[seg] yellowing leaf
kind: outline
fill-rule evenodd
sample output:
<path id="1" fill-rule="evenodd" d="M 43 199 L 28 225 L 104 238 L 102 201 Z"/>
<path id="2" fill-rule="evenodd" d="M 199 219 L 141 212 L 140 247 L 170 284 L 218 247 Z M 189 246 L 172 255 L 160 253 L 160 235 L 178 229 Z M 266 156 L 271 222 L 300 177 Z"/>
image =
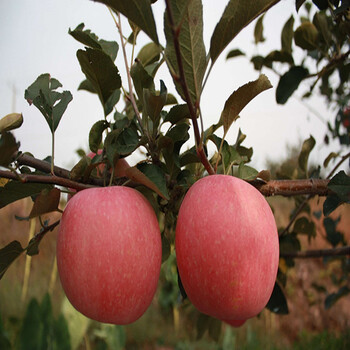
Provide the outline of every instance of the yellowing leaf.
<path id="1" fill-rule="evenodd" d="M 33 207 L 29 216 L 29 218 L 32 218 L 47 213 L 57 210 L 58 208 L 60 197 L 60 190 L 57 188 L 50 189 L 52 190 L 46 189 L 42 190 L 40 194 L 36 197 Z"/>
<path id="2" fill-rule="evenodd" d="M 0 178 L 0 187 L 4 187 L 9 181 L 9 179 L 4 178 Z"/>
<path id="3" fill-rule="evenodd" d="M 22 125 L 23 121 L 23 117 L 21 113 L 12 113 L 7 115 L 0 120 L 0 132 L 9 131 L 18 128 Z"/>

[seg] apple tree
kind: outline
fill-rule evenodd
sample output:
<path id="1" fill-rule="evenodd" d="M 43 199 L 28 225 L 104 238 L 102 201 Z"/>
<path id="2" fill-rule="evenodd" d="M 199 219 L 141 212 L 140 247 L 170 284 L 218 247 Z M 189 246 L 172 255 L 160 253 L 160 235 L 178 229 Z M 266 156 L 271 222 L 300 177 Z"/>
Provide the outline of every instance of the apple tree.
<path id="1" fill-rule="evenodd" d="M 338 292 L 326 295 L 325 306 L 329 307 L 350 291 L 348 280 L 350 248 L 343 233 L 337 230 L 338 219 L 329 216 L 339 206 L 350 202 L 350 177 L 338 168 L 349 159 L 350 106 L 349 101 L 349 0 L 313 1 L 316 7 L 302 0 L 295 0 L 296 9 L 306 13 L 297 29 L 292 15 L 281 30 L 281 47 L 264 56 L 258 55 L 250 58 L 255 70 L 259 71 L 258 79 L 245 83 L 229 96 L 216 123 L 204 130 L 201 109 L 201 93 L 218 58 L 244 28 L 257 18 L 254 34 L 256 44 L 263 42 L 263 15 L 280 0 L 229 0 L 212 34 L 208 52 L 204 46 L 202 4 L 200 0 L 165 0 L 164 29 L 166 43 L 160 43 L 152 9 L 152 0 L 96 0 L 109 8 L 119 36 L 118 42 L 102 40 L 82 23 L 68 33 L 82 45 L 76 55 L 85 78 L 78 88 L 96 95 L 103 107 L 104 117 L 92 124 L 88 137 L 90 154 L 80 153 L 80 160 L 71 170 L 55 166 L 55 132 L 73 97 L 69 91 L 62 90 L 62 84 L 48 73 L 40 75 L 25 91 L 24 96 L 28 103 L 36 107 L 46 120 L 52 137 L 52 148 L 47 158 L 39 159 L 22 149 L 11 131 L 22 126 L 23 115 L 13 112 L 0 120 L 0 207 L 30 196 L 34 202 L 27 219 L 56 211 L 63 214 L 62 219 L 41 221 L 41 228 L 24 248 L 18 241 L 12 241 L 0 249 L 0 279 L 21 254 L 38 255 L 40 243 L 50 231 L 59 226 L 58 266 L 66 294 L 75 289 L 74 278 L 98 295 L 109 303 L 96 304 L 92 313 L 79 303 L 90 303 L 83 289 L 69 299 L 77 309 L 97 320 L 122 324 L 138 319 L 151 301 L 162 268 L 159 303 L 166 307 L 174 305 L 181 295 L 181 303 L 193 303 L 202 313 L 198 313 L 198 332 L 200 336 L 207 328 L 212 338 L 218 338 L 222 320 L 237 327 L 266 307 L 273 313 L 288 314 L 288 305 L 283 290 L 287 283 L 286 271 L 299 258 L 340 259 L 343 273 L 337 280 Z M 307 87 L 303 100 L 314 94 L 322 94 L 336 111 L 334 120 L 329 121 L 325 143 L 332 138 L 339 140 L 339 149 L 332 150 L 323 163 L 312 168 L 307 161 L 316 141 L 311 135 L 302 145 L 295 171 L 272 178 L 269 171 L 249 166 L 254 150 L 245 144 L 245 136 L 240 129 L 233 144 L 224 139 L 246 105 L 271 86 L 268 74 L 278 74 L 280 78 L 276 90 L 276 103 L 285 104 L 299 86 Z M 306 234 L 311 244 L 316 234 L 315 223 L 323 213 L 312 213 L 308 201 L 315 196 L 324 197 L 323 218 L 329 250 L 301 250 L 300 237 Z M 286 196 L 295 198 L 295 206 L 285 227 L 276 227 L 271 210 L 263 196 Z M 126 293 L 133 305 L 142 298 L 134 289 L 142 290 L 150 284 L 146 297 L 137 311 L 125 306 L 130 314 L 116 319 L 105 317 L 113 306 L 108 291 L 115 288 L 113 298 L 127 306 Z M 253 275 L 249 285 L 253 293 L 268 292 L 257 305 L 251 307 L 245 279 Z M 114 275 L 113 262 L 118 260 L 118 278 L 100 277 L 98 265 L 103 260 L 109 266 L 109 276 Z M 172 94 L 157 71 L 165 64 L 174 83 Z M 131 167 L 125 159 L 138 151 L 144 159 Z M 150 42 L 139 49 L 136 44 L 140 30 L 148 36 Z M 229 314 L 216 314 L 209 311 L 219 307 L 239 309 Z M 81 275 L 68 279 L 68 271 L 78 264 Z M 65 209 L 60 207 L 60 198 L 66 192 L 70 198 Z M 244 54 L 240 49 L 231 49 L 228 59 Z M 115 66 L 116 55 L 122 55 L 125 67 Z M 236 301 L 234 305 L 221 304 L 223 296 Z M 214 278 L 220 266 L 226 267 L 222 278 Z M 222 187 L 216 187 L 215 178 L 228 180 Z M 294 57 L 296 47 L 302 50 L 302 61 Z M 129 29 L 122 26 L 121 15 L 128 19 Z M 122 82 L 119 69 L 125 69 L 127 80 Z M 126 46 L 132 47 L 134 57 L 128 57 Z M 119 283 L 127 274 L 128 280 L 122 288 Z M 152 235 L 140 237 L 142 231 L 152 231 Z M 108 284 L 110 279 L 118 280 L 112 289 Z M 323 175 L 328 164 L 333 164 L 332 170 Z M 209 144 L 215 145 L 215 152 L 208 152 Z M 145 267 L 154 258 L 155 262 L 149 269 Z M 143 284 L 139 283 L 142 275 L 147 277 Z M 208 184 L 195 192 L 200 183 Z M 193 202 L 187 199 L 193 191 Z M 79 216 L 79 210 L 90 214 Z M 268 242 L 259 253 L 262 242 Z M 194 143 L 190 143 L 190 135 L 194 135 Z M 258 278 L 266 273 L 266 280 Z M 186 209 L 180 209 L 186 201 Z"/>

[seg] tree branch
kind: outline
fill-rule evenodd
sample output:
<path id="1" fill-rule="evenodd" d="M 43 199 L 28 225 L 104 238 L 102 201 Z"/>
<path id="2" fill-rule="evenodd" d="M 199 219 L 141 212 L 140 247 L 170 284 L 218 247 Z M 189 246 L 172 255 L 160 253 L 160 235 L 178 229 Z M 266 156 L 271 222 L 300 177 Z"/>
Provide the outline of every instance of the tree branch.
<path id="1" fill-rule="evenodd" d="M 350 246 L 345 246 L 343 247 L 335 248 L 331 249 L 311 250 L 301 251 L 288 253 L 284 253 L 280 254 L 280 257 L 285 258 L 315 258 L 326 257 L 339 256 L 350 255 Z"/>
<path id="2" fill-rule="evenodd" d="M 35 158 L 34 157 L 24 153 L 22 153 L 18 155 L 16 159 L 17 163 L 21 165 L 25 165 L 48 174 L 51 172 L 51 164 L 48 162 Z M 71 173 L 67 170 L 59 167 L 58 166 L 54 166 L 54 174 L 59 177 L 67 179 L 69 179 Z"/>
<path id="3" fill-rule="evenodd" d="M 90 188 L 96 186 L 81 183 L 64 178 L 54 175 L 45 175 L 23 174 L 16 174 L 12 171 L 8 171 L 0 170 L 0 177 L 19 181 L 23 183 L 40 183 L 55 184 L 57 185 L 75 189 L 79 191 L 85 189 Z"/>
<path id="4" fill-rule="evenodd" d="M 266 183 L 262 181 L 256 180 L 250 182 L 253 186 L 257 188 L 264 196 L 273 196 L 277 195 L 286 196 L 307 195 L 305 194 L 324 196 L 328 195 L 330 191 L 327 187 L 329 180 L 319 179 L 303 179 L 299 180 L 271 180 Z"/>
<path id="5" fill-rule="evenodd" d="M 100 187 L 104 185 L 103 179 L 90 178 L 88 183 L 82 183 L 77 181 L 73 181 L 69 179 L 70 172 L 66 169 L 55 166 L 54 171 L 56 176 L 50 175 L 51 168 L 49 163 L 45 161 L 37 159 L 31 156 L 25 154 L 21 154 L 15 159 L 19 165 L 26 165 L 48 174 L 49 175 L 25 174 L 16 174 L 10 171 L 0 170 L 0 177 L 7 178 L 13 180 L 19 180 L 24 182 L 43 183 L 49 183 L 80 190 L 96 186 Z M 282 196 L 311 195 L 327 196 L 331 191 L 327 188 L 329 181 L 328 179 L 302 179 L 300 180 L 272 180 L 266 183 L 266 182 L 259 180 L 247 181 L 255 187 L 266 197 L 278 195 Z"/>

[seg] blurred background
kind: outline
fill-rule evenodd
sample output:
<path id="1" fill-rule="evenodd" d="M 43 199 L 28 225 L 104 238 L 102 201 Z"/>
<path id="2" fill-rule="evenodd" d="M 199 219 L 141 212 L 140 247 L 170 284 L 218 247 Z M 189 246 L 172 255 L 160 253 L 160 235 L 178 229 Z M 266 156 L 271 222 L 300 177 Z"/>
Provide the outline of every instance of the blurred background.
<path id="1" fill-rule="evenodd" d="M 42 159 L 48 155 L 51 143 L 50 133 L 45 121 L 35 107 L 30 107 L 24 97 L 24 90 L 35 81 L 40 74 L 49 73 L 61 82 L 64 90 L 72 91 L 73 100 L 69 105 L 56 133 L 56 164 L 63 167 L 69 167 L 79 159 L 74 150 L 88 148 L 88 133 L 94 122 L 103 118 L 103 110 L 97 96 L 84 91 L 77 91 L 80 82 L 85 79 L 76 57 L 76 51 L 83 47 L 68 34 L 69 28 L 73 30 L 81 23 L 101 38 L 118 41 L 118 33 L 108 9 L 101 4 L 86 0 L 63 0 L 58 2 L 53 0 L 14 0 L 10 2 L 0 1 L 1 54 L 0 59 L 0 117 L 13 112 L 23 113 L 24 123 L 20 129 L 15 131 L 15 135 L 21 142 L 21 149 L 31 152 L 35 157 Z M 227 136 L 227 141 L 232 142 L 236 139 L 239 127 L 247 136 L 245 144 L 254 148 L 253 165 L 260 170 L 265 167 L 267 159 L 280 160 L 286 156 L 286 145 L 298 146 L 312 134 L 317 142 L 311 158 L 326 157 L 328 151 L 323 142 L 324 135 L 327 128 L 326 121 L 335 112 L 328 110 L 324 100 L 316 96 L 302 103 L 296 96 L 301 96 L 307 91 L 301 87 L 285 106 L 277 105 L 275 101 L 275 91 L 278 81 L 278 76 L 268 71 L 268 76 L 274 88 L 266 91 L 258 96 L 242 111 L 241 116 Z M 257 79 L 259 74 L 245 56 L 226 61 L 226 55 L 231 49 L 238 48 L 250 57 L 256 54 L 265 55 L 273 49 L 280 48 L 280 34 L 284 23 L 293 14 L 296 19 L 296 27 L 299 21 L 293 0 L 283 0 L 267 12 L 264 21 L 264 31 L 265 43 L 258 45 L 254 44 L 254 23 L 243 30 L 228 47 L 215 64 L 203 93 L 201 103 L 205 128 L 218 121 L 226 100 L 234 90 L 249 81 Z M 204 38 L 207 50 L 209 49 L 210 37 L 226 5 L 226 0 L 215 1 L 203 0 L 204 20 Z M 164 1 L 157 1 L 153 6 L 161 44 L 166 45 L 162 29 L 164 6 Z M 164 64 L 155 79 L 157 87 L 160 79 L 164 80 L 169 92 L 176 94 L 172 80 Z M 123 85 L 127 87 L 123 58 L 120 49 L 116 62 L 121 74 Z M 150 41 L 142 32 L 138 38 L 136 54 L 142 46 Z M 123 22 L 124 34 L 128 35 L 129 25 Z"/>
<path id="2" fill-rule="evenodd" d="M 288 282 L 285 289 L 290 315 L 279 316 L 266 310 L 237 330 L 222 323 L 219 330 L 205 327 L 198 321 L 198 313 L 188 302 L 182 303 L 178 288 L 174 253 L 163 266 L 158 290 L 152 305 L 143 317 L 132 325 L 123 327 L 100 324 L 87 319 L 75 311 L 65 298 L 58 279 L 55 261 L 55 246 L 57 229 L 47 235 L 40 246 L 40 254 L 33 258 L 23 255 L 11 266 L 0 283 L 0 350 L 8 349 L 8 339 L 20 349 L 47 349 L 42 334 L 50 334 L 57 349 L 258 349 L 350 349 L 350 301 L 348 297 L 342 298 L 326 311 L 324 303 L 327 294 L 337 290 L 333 282 L 343 273 L 342 262 L 322 259 L 296 260 L 295 266 L 288 270 Z M 69 105 L 56 132 L 56 164 L 69 169 L 79 160 L 76 150 L 80 148 L 88 151 L 88 133 L 93 124 L 104 117 L 103 110 L 97 96 L 77 89 L 83 77 L 75 52 L 82 47 L 67 32 L 82 23 L 100 38 L 119 41 L 118 33 L 109 11 L 101 4 L 86 0 L 15 0 L 9 1 L 0 0 L 0 27 L 2 35 L 0 39 L 0 117 L 13 112 L 23 113 L 24 125 L 13 132 L 21 144 L 21 150 L 28 151 L 38 158 L 43 158 L 50 154 L 51 136 L 46 122 L 37 109 L 28 105 L 23 92 L 41 73 L 49 73 L 63 84 L 63 89 L 72 91 L 73 100 Z M 329 109 L 325 100 L 316 94 L 305 103 L 299 99 L 307 90 L 302 85 L 283 107 L 274 101 L 278 77 L 269 71 L 268 76 L 274 88 L 262 93 L 245 108 L 227 136 L 227 140 L 233 143 L 240 127 L 247 137 L 243 144 L 254 149 L 252 165 L 259 170 L 267 167 L 274 172 L 282 163 L 290 168 L 294 166 L 303 141 L 312 134 L 316 140 L 316 145 L 310 156 L 310 163 L 322 163 L 332 148 L 332 141 L 328 146 L 323 142 L 327 127 L 326 121 L 334 117 L 336 111 Z M 237 47 L 250 57 L 258 53 L 264 55 L 280 46 L 280 34 L 285 21 L 293 14 L 299 24 L 294 0 L 283 0 L 266 14 L 264 21 L 265 44 L 254 45 L 254 23 L 243 30 L 217 61 L 203 93 L 201 103 L 205 128 L 218 121 L 226 100 L 234 90 L 247 82 L 258 78 L 258 74 L 245 56 L 226 61 L 226 54 Z M 37 220 L 21 221 L 15 218 L 27 216 L 31 206 L 31 200 L 20 200 L 0 210 L 0 248 L 13 240 L 18 240 L 24 246 L 41 225 Z M 205 45 L 208 51 L 211 34 L 225 7 L 227 0 L 203 0 Z M 273 207 L 278 227 L 286 227 L 294 204 L 287 198 L 273 198 L 268 200 Z M 349 208 L 343 206 L 332 216 L 337 228 L 348 242 L 350 238 Z M 164 1 L 158 0 L 153 7 L 161 44 L 165 44 L 162 28 Z M 318 236 L 313 242 L 312 248 L 325 248 L 323 216 L 314 216 Z M 177 95 L 167 69 L 164 65 L 154 81 L 164 80 L 169 92 Z M 123 58 L 120 51 L 116 63 L 120 71 L 124 87 L 127 86 Z M 315 199 L 310 204 L 310 215 L 321 212 L 323 201 Z M 139 35 L 136 52 L 150 40 L 143 34 Z M 301 240 L 303 250 L 311 247 L 306 235 Z M 124 33 L 128 36 L 129 24 L 123 20 Z M 50 214 L 50 223 L 57 219 L 54 214 Z M 132 164 L 138 160 L 136 156 L 128 160 Z"/>

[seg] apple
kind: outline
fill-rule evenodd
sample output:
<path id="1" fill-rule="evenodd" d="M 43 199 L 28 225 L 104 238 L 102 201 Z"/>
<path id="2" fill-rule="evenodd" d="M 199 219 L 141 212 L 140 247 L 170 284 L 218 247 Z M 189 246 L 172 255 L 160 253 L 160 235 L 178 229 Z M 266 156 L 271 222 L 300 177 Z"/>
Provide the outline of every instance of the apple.
<path id="1" fill-rule="evenodd" d="M 246 321 L 247 320 L 224 320 L 222 321 L 232 326 L 233 327 L 237 328 L 243 325 Z"/>
<path id="2" fill-rule="evenodd" d="M 153 209 L 143 195 L 134 189 L 122 186 L 113 186 L 101 188 L 93 188 L 80 191 L 69 201 L 63 213 L 60 224 L 57 241 L 57 263 L 59 276 L 64 291 L 73 306 L 84 315 L 96 321 L 121 325 L 132 323 L 142 316 L 152 301 L 157 287 L 160 272 L 162 251 L 160 231 L 157 218 Z"/>
<path id="3" fill-rule="evenodd" d="M 279 240 L 275 220 L 268 203 L 258 190 L 243 180 L 227 175 L 211 175 L 198 180 L 188 191 L 180 207 L 176 228 L 175 241 L 176 255 L 179 273 L 184 288 L 189 299 L 200 312 L 225 321 L 234 323 L 238 320 L 246 320 L 258 314 L 266 305 L 272 293 L 276 278 L 279 258 Z"/>

